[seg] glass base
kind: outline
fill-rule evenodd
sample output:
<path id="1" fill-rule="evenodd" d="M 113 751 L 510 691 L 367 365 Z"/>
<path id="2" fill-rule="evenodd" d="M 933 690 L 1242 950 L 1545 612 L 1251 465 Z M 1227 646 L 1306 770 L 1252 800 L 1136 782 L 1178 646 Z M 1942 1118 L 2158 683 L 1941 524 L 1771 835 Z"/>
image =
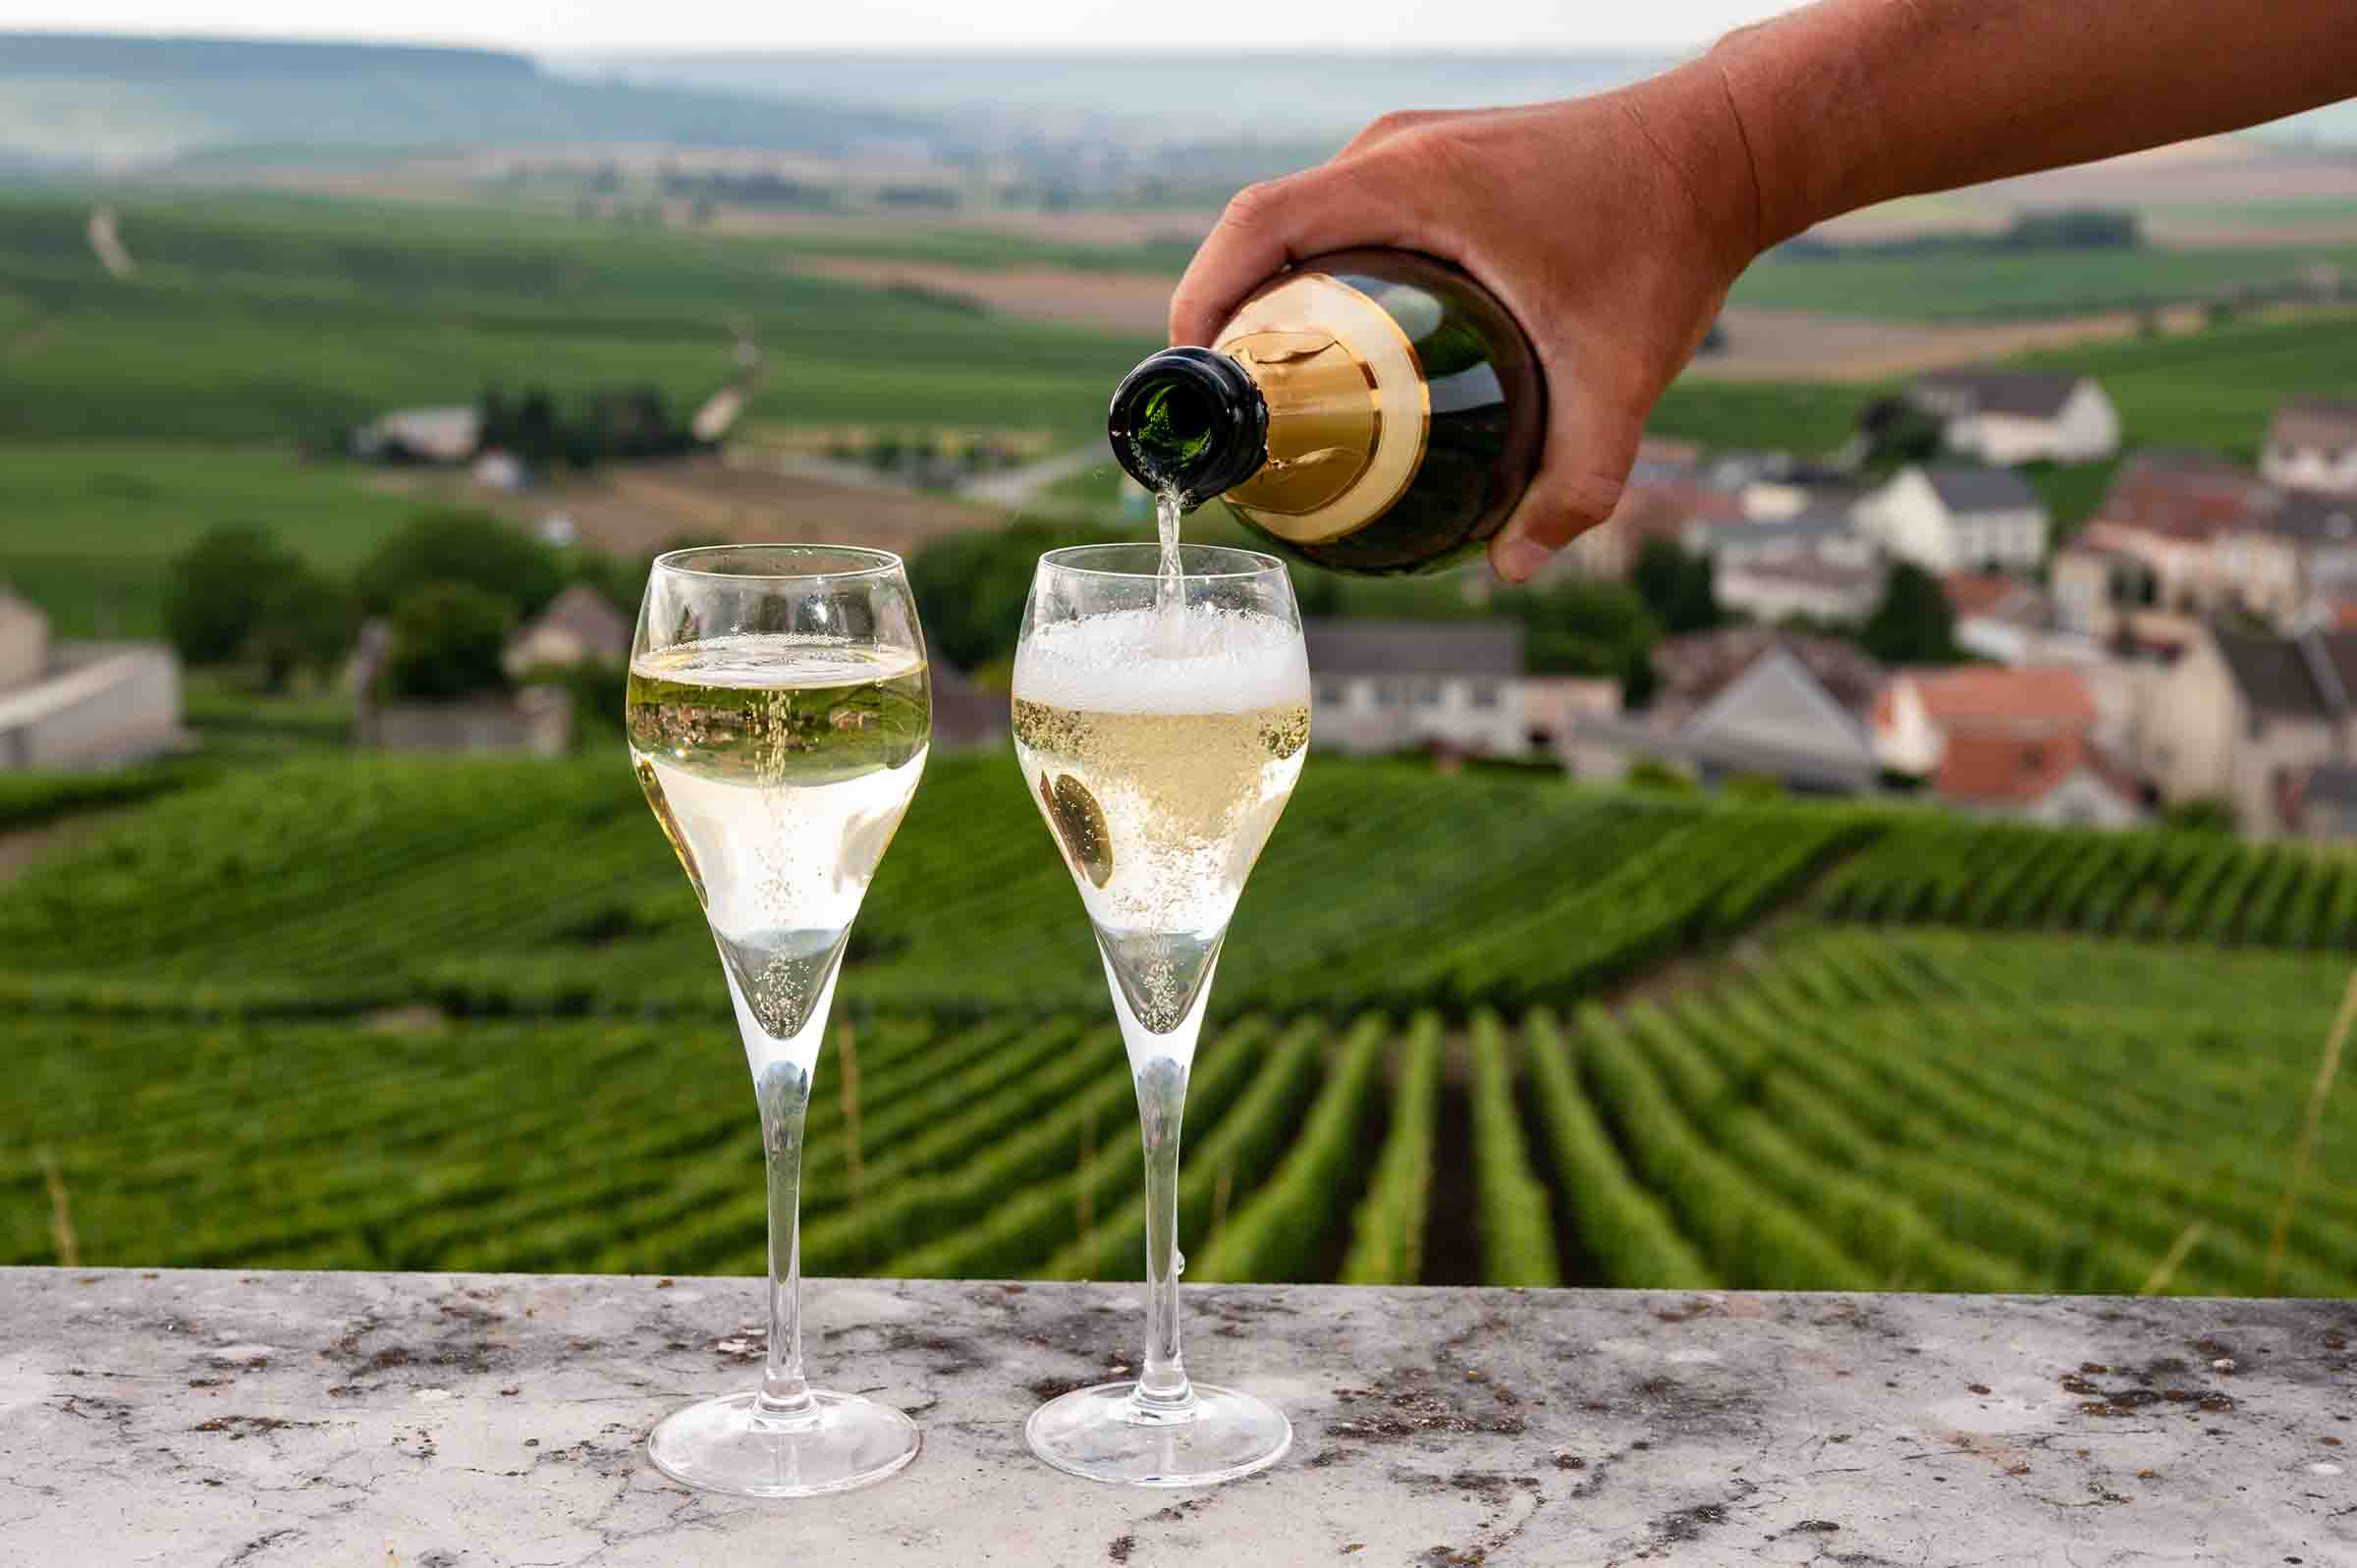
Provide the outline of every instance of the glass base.
<path id="1" fill-rule="evenodd" d="M 1069 1392 L 1036 1409 L 1025 1423 L 1025 1437 L 1033 1453 L 1057 1469 L 1091 1480 L 1145 1487 L 1179 1487 L 1207 1485 L 1252 1474 L 1273 1464 L 1288 1451 L 1292 1435 L 1288 1418 L 1274 1406 L 1251 1396 L 1216 1386 L 1195 1383 L 1192 1414 L 1173 1419 L 1143 1414 L 1131 1403 L 1134 1382 L 1114 1382 Z"/>
<path id="2" fill-rule="evenodd" d="M 793 1497 L 843 1491 L 874 1484 L 896 1474 L 917 1456 L 922 1438 L 913 1422 L 902 1412 L 858 1396 L 813 1390 L 820 1412 L 817 1422 L 799 1430 L 765 1430 L 754 1425 L 755 1392 L 743 1392 L 705 1401 L 671 1414 L 656 1426 L 646 1442 L 650 1461 L 666 1475 L 688 1486 L 743 1497 Z"/>

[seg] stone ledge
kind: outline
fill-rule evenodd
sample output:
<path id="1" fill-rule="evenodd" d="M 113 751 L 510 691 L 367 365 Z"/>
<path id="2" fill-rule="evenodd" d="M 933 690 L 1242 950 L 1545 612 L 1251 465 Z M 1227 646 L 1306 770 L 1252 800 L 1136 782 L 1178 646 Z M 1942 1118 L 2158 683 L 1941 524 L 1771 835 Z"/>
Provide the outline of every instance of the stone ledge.
<path id="1" fill-rule="evenodd" d="M 805 1298 L 813 1371 L 829 1385 L 872 1392 L 919 1418 L 926 1450 L 900 1479 L 842 1497 L 754 1505 L 678 1488 L 645 1464 L 639 1444 L 653 1420 L 684 1401 L 749 1383 L 757 1371 L 760 1283 L 750 1279 L 0 1270 L 0 1564 L 354 1565 L 358 1568 L 837 1564 L 1580 1564 L 1671 1559 L 1679 1563 L 2014 1564 L 2357 1562 L 2357 1403 L 2350 1398 L 2357 1303 L 1203 1286 L 1186 1290 L 1191 1368 L 1281 1402 L 1296 1426 L 1295 1451 L 1273 1472 L 1206 1491 L 1152 1493 L 1101 1487 L 1051 1472 L 1023 1452 L 1019 1423 L 1038 1399 L 1128 1364 L 1143 1322 L 1136 1287 L 919 1281 L 814 1281 Z"/>

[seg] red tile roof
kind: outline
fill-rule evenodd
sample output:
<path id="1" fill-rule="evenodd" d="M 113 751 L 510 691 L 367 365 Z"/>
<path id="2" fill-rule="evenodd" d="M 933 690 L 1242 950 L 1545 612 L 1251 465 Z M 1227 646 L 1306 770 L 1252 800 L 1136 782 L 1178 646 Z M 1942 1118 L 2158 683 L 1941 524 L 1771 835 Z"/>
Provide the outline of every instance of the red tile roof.
<path id="1" fill-rule="evenodd" d="M 2141 530 L 2190 541 L 2207 540 L 2224 529 L 2257 526 L 2278 501 L 2279 494 L 2253 475 L 2218 459 L 2200 454 L 2148 451 L 2124 460 L 2092 520 L 2096 523 Z"/>
<path id="2" fill-rule="evenodd" d="M 2137 798 L 2133 783 L 2081 736 L 2027 738 L 1994 735 L 1968 735 L 1949 738 L 1933 782 L 1934 792 L 1943 798 L 1967 803 L 1993 805 L 2025 805 L 2047 796 L 2083 767 L 2091 769 L 2112 792 L 2131 802 Z"/>
<path id="3" fill-rule="evenodd" d="M 2022 587 L 2017 579 L 2001 573 L 1952 573 L 1942 580 L 1943 590 L 1953 613 L 1959 620 L 1986 614 Z"/>
<path id="4" fill-rule="evenodd" d="M 1908 671 L 1900 676 L 1913 684 L 1932 723 L 1954 737 L 1958 732 L 2016 733 L 2025 730 L 2084 730 L 2096 724 L 2098 713 L 2086 683 L 2076 671 L 2064 666 L 1964 666 L 1950 669 Z"/>

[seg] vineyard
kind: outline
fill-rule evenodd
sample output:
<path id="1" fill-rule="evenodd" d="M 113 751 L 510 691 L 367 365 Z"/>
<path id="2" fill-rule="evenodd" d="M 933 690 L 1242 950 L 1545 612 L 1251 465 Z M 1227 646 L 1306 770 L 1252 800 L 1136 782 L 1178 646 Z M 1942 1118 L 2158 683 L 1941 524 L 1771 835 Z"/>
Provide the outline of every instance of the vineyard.
<path id="1" fill-rule="evenodd" d="M 2357 933 L 2357 862 L 2197 836 L 2056 834 L 1905 812 L 1723 803 L 1320 758 L 1243 897 L 1190 1091 L 1180 1217 L 1191 1278 L 2344 1294 L 2357 1289 L 2357 1111 L 2326 1103 L 2316 1162 L 2273 1254 L 2288 1162 Z M 620 764 L 314 759 L 108 794 L 112 824 L 0 888 L 0 1045 L 16 1088 L 0 1117 L 0 1263 L 753 1271 L 764 1248 L 758 1141 L 739 1047 L 694 901 Z M 811 1117 L 803 1251 L 812 1273 L 1130 1278 L 1139 1269 L 1140 1157 L 1127 1072 L 1075 895 L 1007 760 L 938 758 L 858 926 Z M 0 813 L 73 810 L 64 792 L 12 785 Z"/>

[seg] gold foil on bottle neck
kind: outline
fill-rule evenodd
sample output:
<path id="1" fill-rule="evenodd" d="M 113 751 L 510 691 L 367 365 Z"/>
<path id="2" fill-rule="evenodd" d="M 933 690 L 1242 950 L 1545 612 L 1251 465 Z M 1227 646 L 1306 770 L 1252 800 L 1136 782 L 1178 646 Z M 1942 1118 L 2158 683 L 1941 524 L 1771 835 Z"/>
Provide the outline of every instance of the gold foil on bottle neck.
<path id="1" fill-rule="evenodd" d="M 1294 273 L 1274 281 L 1241 305 L 1215 347 L 1237 360 L 1258 384 L 1269 408 L 1268 464 L 1225 498 L 1245 517 L 1280 538 L 1302 544 L 1327 542 L 1359 531 L 1384 514 L 1407 489 L 1421 460 L 1429 430 L 1429 395 L 1413 346 L 1392 316 L 1370 297 L 1326 273 Z"/>
<path id="2" fill-rule="evenodd" d="M 1224 345 L 1225 351 L 1248 367 L 1270 409 L 1267 464 L 1250 480 L 1229 492 L 1228 500 L 1256 511 L 1292 517 L 1313 514 L 1333 504 L 1354 485 L 1371 463 L 1382 432 L 1372 374 L 1347 345 L 1326 331 L 1271 331 L 1246 334 Z"/>

